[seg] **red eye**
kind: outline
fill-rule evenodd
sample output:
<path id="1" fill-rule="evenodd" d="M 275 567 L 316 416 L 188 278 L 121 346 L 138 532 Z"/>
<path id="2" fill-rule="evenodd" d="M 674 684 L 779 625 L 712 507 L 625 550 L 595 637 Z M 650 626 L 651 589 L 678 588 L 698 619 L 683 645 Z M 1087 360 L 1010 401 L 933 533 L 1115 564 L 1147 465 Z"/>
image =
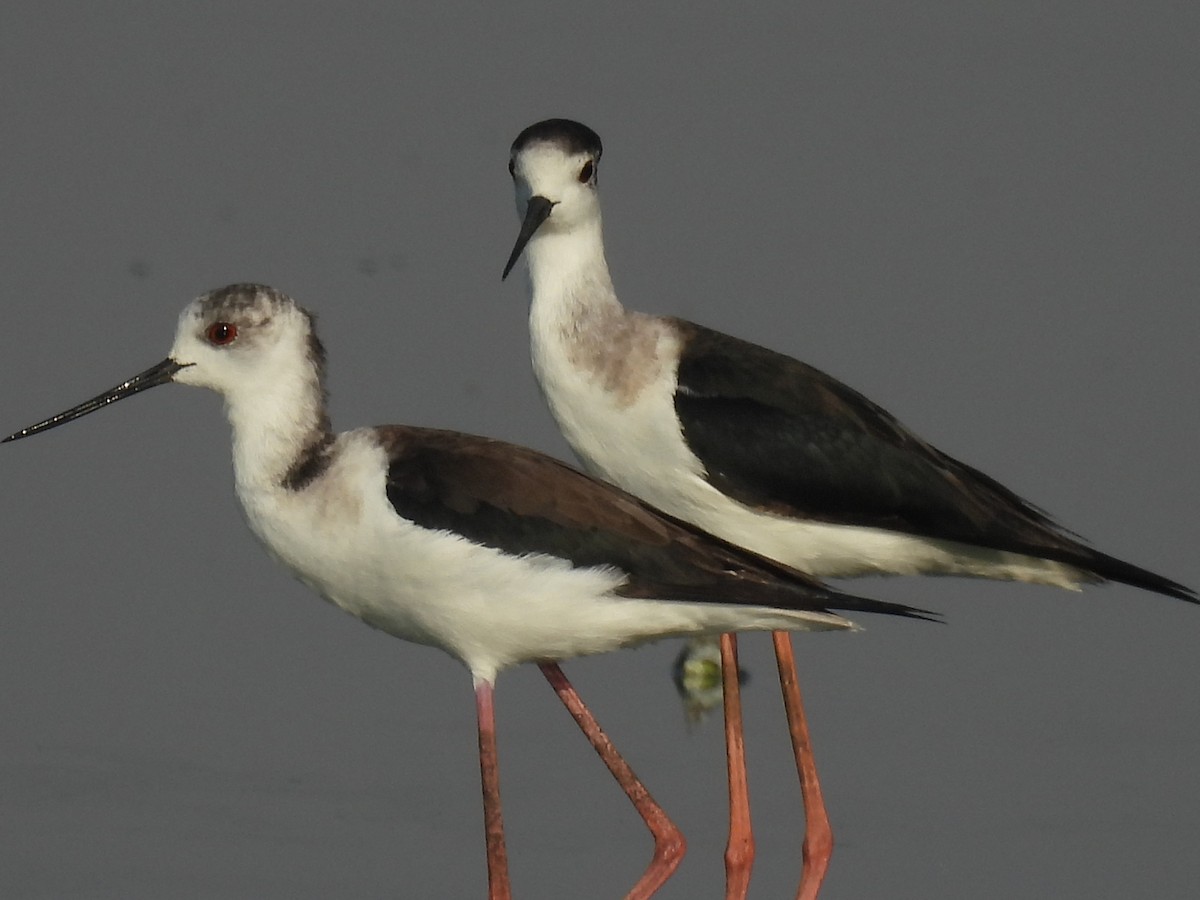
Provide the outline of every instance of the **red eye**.
<path id="1" fill-rule="evenodd" d="M 225 322 L 217 322 L 207 328 L 206 335 L 208 341 L 212 344 L 218 346 L 224 346 L 233 342 L 236 338 L 238 333 L 236 325 Z"/>

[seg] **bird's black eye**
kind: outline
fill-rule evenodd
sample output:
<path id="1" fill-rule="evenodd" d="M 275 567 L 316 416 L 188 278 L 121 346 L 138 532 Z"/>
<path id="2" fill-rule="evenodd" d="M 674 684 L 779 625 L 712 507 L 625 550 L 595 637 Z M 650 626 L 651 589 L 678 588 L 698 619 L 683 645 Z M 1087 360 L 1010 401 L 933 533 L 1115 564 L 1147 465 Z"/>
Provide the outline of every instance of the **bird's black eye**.
<path id="1" fill-rule="evenodd" d="M 584 183 L 590 182 L 593 177 L 595 169 L 593 160 L 589 160 L 581 167 L 578 177 L 579 182 Z"/>
<path id="2" fill-rule="evenodd" d="M 218 322 L 209 326 L 206 332 L 206 338 L 212 344 L 216 346 L 225 346 L 230 344 L 236 339 L 238 332 L 236 325 L 226 322 Z"/>
<path id="3" fill-rule="evenodd" d="M 510 176 L 515 177 L 515 163 L 511 158 L 508 164 L 508 169 Z"/>

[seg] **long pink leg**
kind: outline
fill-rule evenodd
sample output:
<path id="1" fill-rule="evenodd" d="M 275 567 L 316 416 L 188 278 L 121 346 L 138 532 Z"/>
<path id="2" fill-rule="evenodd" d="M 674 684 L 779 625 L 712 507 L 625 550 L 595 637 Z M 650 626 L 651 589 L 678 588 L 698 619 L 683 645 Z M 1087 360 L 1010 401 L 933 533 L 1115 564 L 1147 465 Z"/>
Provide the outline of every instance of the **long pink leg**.
<path id="1" fill-rule="evenodd" d="M 747 896 L 755 854 L 755 847 L 751 824 L 740 691 L 737 639 L 735 634 L 723 634 L 720 639 L 722 670 L 730 812 L 729 836 L 725 856 L 726 878 L 726 900 L 742 900 Z"/>
<path id="2" fill-rule="evenodd" d="M 816 900 L 830 863 L 833 847 L 833 837 L 818 777 L 797 676 L 790 633 L 782 630 L 772 633 L 787 719 L 800 780 L 806 820 L 802 852 L 803 869 L 796 900 Z"/>
<path id="3" fill-rule="evenodd" d="M 654 838 L 655 846 L 653 858 L 640 879 L 626 896 L 626 900 L 645 900 L 653 895 L 672 875 L 682 860 L 686 849 L 686 842 L 682 834 L 665 812 L 654 800 L 604 732 L 557 664 L 541 663 L 539 667 L 545 677 L 639 813 Z"/>
<path id="4" fill-rule="evenodd" d="M 498 762 L 493 699 L 494 689 L 490 682 L 479 681 L 475 687 L 484 811 L 484 819 L 487 854 L 489 900 L 511 900 L 511 892 L 499 790 Z"/>

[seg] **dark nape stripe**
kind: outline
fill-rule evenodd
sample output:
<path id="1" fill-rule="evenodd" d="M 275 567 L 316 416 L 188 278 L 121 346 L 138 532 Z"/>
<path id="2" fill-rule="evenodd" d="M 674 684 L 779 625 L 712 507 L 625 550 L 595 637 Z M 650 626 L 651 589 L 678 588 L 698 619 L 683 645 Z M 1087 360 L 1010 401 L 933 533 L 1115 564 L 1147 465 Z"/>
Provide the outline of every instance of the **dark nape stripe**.
<path id="1" fill-rule="evenodd" d="M 331 449 L 335 439 L 327 430 L 304 448 L 282 479 L 282 486 L 288 490 L 297 491 L 304 489 L 327 470 L 332 461 Z"/>

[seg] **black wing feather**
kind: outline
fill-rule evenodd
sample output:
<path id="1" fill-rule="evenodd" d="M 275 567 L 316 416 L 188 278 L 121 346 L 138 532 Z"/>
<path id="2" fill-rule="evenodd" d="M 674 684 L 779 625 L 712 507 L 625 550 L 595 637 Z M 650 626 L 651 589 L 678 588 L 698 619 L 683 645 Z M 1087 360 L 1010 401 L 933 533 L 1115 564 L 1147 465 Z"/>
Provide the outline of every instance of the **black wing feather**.
<path id="1" fill-rule="evenodd" d="M 708 480 L 724 493 L 748 505 L 782 514 L 838 524 L 872 527 L 1061 561 L 1104 579 L 1116 580 L 1193 602 L 1196 594 L 1178 583 L 1089 548 L 1051 520 L 1048 515 L 984 473 L 944 453 L 916 436 L 884 409 L 822 371 L 779 353 L 682 320 L 670 320 L 683 337 L 675 405 L 687 444 L 705 466 Z"/>
<path id="2" fill-rule="evenodd" d="M 454 432 L 394 426 L 383 430 L 390 459 L 386 494 L 399 515 L 425 528 L 453 531 L 473 541 L 514 555 L 545 554 L 567 560 L 576 567 L 611 566 L 627 574 L 627 581 L 619 591 L 624 596 L 779 607 L 827 612 L 836 609 L 926 618 L 924 611 L 833 591 L 808 576 L 735 547 L 653 509 L 631 495 L 527 448 Z"/>

